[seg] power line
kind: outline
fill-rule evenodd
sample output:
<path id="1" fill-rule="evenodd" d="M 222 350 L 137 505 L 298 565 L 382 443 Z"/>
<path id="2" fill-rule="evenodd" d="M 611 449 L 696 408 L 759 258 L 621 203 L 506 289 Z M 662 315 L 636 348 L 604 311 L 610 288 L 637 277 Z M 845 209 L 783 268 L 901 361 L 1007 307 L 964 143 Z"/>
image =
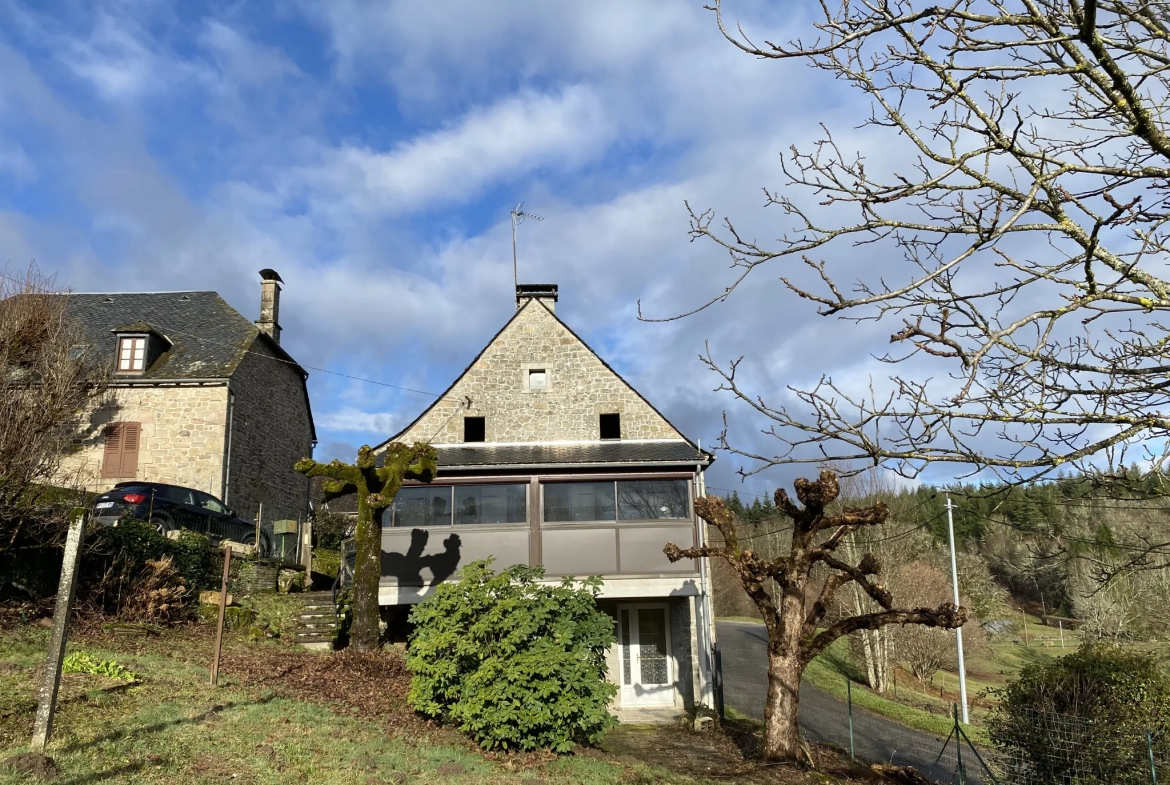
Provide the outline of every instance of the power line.
<path id="1" fill-rule="evenodd" d="M 728 493 L 764 499 L 771 500 L 771 497 L 765 494 L 753 494 L 745 491 L 741 492 L 736 490 L 707 485 L 706 488 L 710 490 L 722 491 Z"/>
<path id="2" fill-rule="evenodd" d="M 324 368 L 309 365 L 292 360 L 288 360 L 244 349 L 244 353 L 270 360 L 345 378 L 404 391 L 430 396 L 439 399 L 444 398 L 439 394 L 352 375 Z M 168 330 L 169 334 L 182 335 L 209 343 L 235 348 L 235 344 L 219 341 L 195 334 L 176 330 Z"/>
<path id="3" fill-rule="evenodd" d="M 936 520 L 946 513 L 943 511 L 930 519 L 907 531 L 886 537 L 873 540 L 867 540 L 865 544 L 877 544 L 907 537 L 916 532 L 927 527 Z M 761 538 L 784 532 L 791 531 L 793 526 L 789 525 L 769 532 L 737 536 L 738 540 L 748 540 Z"/>
<path id="4" fill-rule="evenodd" d="M 964 508 L 956 507 L 957 509 L 984 521 L 1011 529 L 1018 532 L 1031 535 L 1046 534 L 1054 539 L 1078 543 L 1103 548 L 1108 548 L 1143 554 L 1155 554 L 1170 557 L 1170 551 L 1161 549 L 1170 546 L 1170 542 L 1144 547 L 1131 546 L 1118 543 L 1107 544 L 1096 540 L 1072 535 L 1038 532 L 1029 530 L 1021 526 L 1006 521 L 994 519 Z"/>
<path id="5" fill-rule="evenodd" d="M 263 354 L 249 350 L 244 350 L 244 354 L 249 354 L 269 360 L 340 377 L 389 388 L 425 395 L 441 400 L 444 396 L 431 392 L 357 376 L 281 358 Z M 238 349 L 238 345 L 223 341 L 219 341 L 200 335 L 172 329 L 168 329 L 166 333 L 187 336 L 204 342 Z M 0 278 L 16 283 L 22 283 L 22 281 L 0 272 Z"/>

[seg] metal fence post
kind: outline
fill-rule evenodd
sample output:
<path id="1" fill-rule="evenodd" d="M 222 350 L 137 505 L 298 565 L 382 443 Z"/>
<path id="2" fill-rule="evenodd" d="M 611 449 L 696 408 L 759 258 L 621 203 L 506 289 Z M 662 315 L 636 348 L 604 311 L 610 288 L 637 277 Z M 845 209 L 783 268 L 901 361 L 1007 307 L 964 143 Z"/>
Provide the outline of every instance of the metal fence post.
<path id="1" fill-rule="evenodd" d="M 851 680 L 846 676 L 847 690 L 848 720 L 849 740 L 849 751 L 851 760 L 855 760 L 853 720 L 853 709 L 851 687 Z"/>
<path id="2" fill-rule="evenodd" d="M 1152 739 L 1152 733 L 1147 730 L 1146 735 L 1151 778 L 1153 785 L 1157 785 L 1158 781 Z"/>
<path id="3" fill-rule="evenodd" d="M 957 704 L 953 704 L 954 730 L 956 741 L 957 771 L 959 785 L 965 785 L 965 773 L 963 765 L 962 752 L 962 743 L 961 728 L 959 722 L 959 712 Z"/>

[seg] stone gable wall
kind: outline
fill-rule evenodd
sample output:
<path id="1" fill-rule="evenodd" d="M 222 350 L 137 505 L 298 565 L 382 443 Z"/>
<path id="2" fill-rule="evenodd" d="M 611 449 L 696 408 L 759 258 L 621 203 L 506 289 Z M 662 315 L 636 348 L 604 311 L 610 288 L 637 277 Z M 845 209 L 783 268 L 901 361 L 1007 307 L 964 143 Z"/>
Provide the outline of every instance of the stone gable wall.
<path id="1" fill-rule="evenodd" d="M 681 435 L 538 302 L 530 302 L 479 358 L 452 391 L 397 440 L 452 444 L 463 442 L 463 416 L 484 416 L 487 442 L 587 441 L 600 439 L 599 413 L 621 413 L 622 439 L 680 439 Z M 527 370 L 544 367 L 549 376 L 549 388 L 540 392 L 527 390 Z M 465 395 L 472 400 L 471 408 L 462 408 Z"/>
<path id="2" fill-rule="evenodd" d="M 57 480 L 62 485 L 83 487 L 91 491 L 101 491 L 127 480 L 155 481 L 192 487 L 218 496 L 222 495 L 224 450 L 226 429 L 227 384 L 200 386 L 136 387 L 112 388 L 105 400 L 86 415 L 86 425 L 72 452 L 63 459 Z M 140 448 L 136 476 L 102 479 L 105 427 L 114 422 L 137 422 L 141 424 Z"/>
<path id="3" fill-rule="evenodd" d="M 260 504 L 264 503 L 266 519 L 303 516 L 308 506 L 308 479 L 292 469 L 293 465 L 302 458 L 312 456 L 311 416 L 299 369 L 276 358 L 276 354 L 261 340 L 256 340 L 232 377 L 233 404 L 228 503 L 244 519 L 255 517 Z"/>

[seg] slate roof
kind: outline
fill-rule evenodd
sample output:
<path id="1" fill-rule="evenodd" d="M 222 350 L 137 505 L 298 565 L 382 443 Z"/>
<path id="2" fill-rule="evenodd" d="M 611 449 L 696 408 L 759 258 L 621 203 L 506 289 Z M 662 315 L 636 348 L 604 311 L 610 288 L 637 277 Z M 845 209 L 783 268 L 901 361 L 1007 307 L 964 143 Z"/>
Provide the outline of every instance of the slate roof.
<path id="1" fill-rule="evenodd" d="M 570 443 L 541 443 L 506 445 L 478 444 L 436 445 L 440 475 L 443 468 L 451 469 L 502 468 L 603 467 L 607 465 L 632 466 L 693 465 L 697 463 L 709 464 L 714 457 L 686 441 L 614 441 Z"/>
<path id="2" fill-rule="evenodd" d="M 82 294 L 59 295 L 68 298 L 67 312 L 80 326 L 84 333 L 90 357 L 101 362 L 113 362 L 116 349 L 114 331 L 132 326 L 139 330 L 148 327 L 169 340 L 172 345 L 137 380 L 173 380 L 229 378 L 255 340 L 267 340 L 280 356 L 291 361 L 291 357 L 253 324 L 212 291 L 191 292 Z"/>

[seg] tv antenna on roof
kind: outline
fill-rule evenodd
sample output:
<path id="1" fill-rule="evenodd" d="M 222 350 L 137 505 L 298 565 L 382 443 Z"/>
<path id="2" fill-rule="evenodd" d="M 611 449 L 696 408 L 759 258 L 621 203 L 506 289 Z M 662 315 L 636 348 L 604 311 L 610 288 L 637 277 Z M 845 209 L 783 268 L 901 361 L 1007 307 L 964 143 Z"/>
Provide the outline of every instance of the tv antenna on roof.
<path id="1" fill-rule="evenodd" d="M 523 201 L 515 206 L 511 211 L 512 233 L 513 261 L 514 263 L 514 286 L 518 285 L 517 248 L 517 227 L 526 219 L 531 219 L 537 221 L 544 221 L 543 217 L 527 212 L 523 210 Z"/>

